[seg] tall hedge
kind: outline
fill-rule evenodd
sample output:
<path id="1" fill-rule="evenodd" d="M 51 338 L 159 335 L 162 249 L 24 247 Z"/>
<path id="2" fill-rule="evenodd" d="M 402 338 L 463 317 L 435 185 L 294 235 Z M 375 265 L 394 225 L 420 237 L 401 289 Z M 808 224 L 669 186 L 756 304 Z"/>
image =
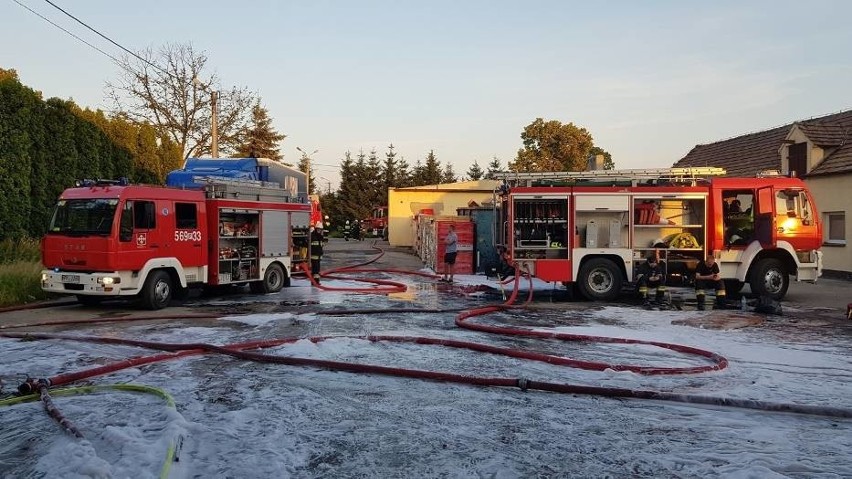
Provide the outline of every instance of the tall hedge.
<path id="1" fill-rule="evenodd" d="M 149 183 L 162 182 L 165 173 L 179 166 L 183 156 L 167 141 L 163 142 L 150 132 L 150 127 L 134 125 L 121 118 L 107 118 L 99 111 L 83 110 L 72 101 L 53 98 L 43 101 L 41 94 L 21 84 L 14 70 L 0 70 L 0 240 L 42 236 L 47 228 L 52 208 L 61 192 L 80 178 L 116 178 L 124 176 L 136 182 Z M 150 159 L 151 154 L 139 155 L 139 151 L 154 151 L 158 153 L 155 160 Z"/>

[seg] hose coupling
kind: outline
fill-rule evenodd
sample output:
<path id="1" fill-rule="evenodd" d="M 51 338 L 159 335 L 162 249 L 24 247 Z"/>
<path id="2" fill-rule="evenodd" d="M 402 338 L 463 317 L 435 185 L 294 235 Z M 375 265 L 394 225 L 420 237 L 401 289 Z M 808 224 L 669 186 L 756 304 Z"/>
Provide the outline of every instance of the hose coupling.
<path id="1" fill-rule="evenodd" d="M 522 391 L 527 392 L 529 383 L 528 379 L 524 378 L 518 378 L 517 381 L 517 385 Z"/>
<path id="2" fill-rule="evenodd" d="M 33 394 L 37 392 L 42 388 L 46 388 L 50 387 L 51 383 L 49 379 L 41 379 L 29 378 L 17 388 L 20 395 L 26 395 Z"/>

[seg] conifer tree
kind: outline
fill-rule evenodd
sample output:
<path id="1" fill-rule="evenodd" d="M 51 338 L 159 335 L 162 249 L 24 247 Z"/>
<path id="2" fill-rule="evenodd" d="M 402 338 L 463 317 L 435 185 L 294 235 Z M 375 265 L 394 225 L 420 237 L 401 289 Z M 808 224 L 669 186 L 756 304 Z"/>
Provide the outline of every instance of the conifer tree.
<path id="1" fill-rule="evenodd" d="M 450 162 L 447 162 L 442 172 L 441 179 L 441 183 L 454 183 L 458 181 L 458 178 L 457 178 Z"/>
<path id="2" fill-rule="evenodd" d="M 268 116 L 268 109 L 261 107 L 259 100 L 252 109 L 249 128 L 240 135 L 240 144 L 236 147 L 235 155 L 238 157 L 244 157 L 267 158 L 278 161 L 283 160 L 278 143 L 286 138 L 286 135 L 278 133 L 272 125 L 272 119 Z"/>
<path id="3" fill-rule="evenodd" d="M 376 150 L 372 149 L 368 158 L 365 173 L 365 177 L 373 180 L 368 183 L 366 191 L 368 194 L 368 204 L 370 208 L 385 204 L 383 199 L 387 194 L 386 189 L 382 195 L 384 185 L 381 180 L 382 176 L 382 165 L 378 158 Z"/>
<path id="4" fill-rule="evenodd" d="M 356 180 L 355 165 L 350 152 L 348 151 L 344 154 L 344 158 L 341 162 L 340 167 L 341 183 L 338 192 L 339 197 L 338 208 L 338 213 L 345 223 L 346 220 L 352 221 L 357 218 L 356 213 L 351 205 L 359 187 Z"/>
<path id="5" fill-rule="evenodd" d="M 439 162 L 434 154 L 434 150 L 430 150 L 430 151 L 423 166 L 422 185 L 427 185 L 438 184 L 443 180 L 443 176 Z"/>
<path id="6" fill-rule="evenodd" d="M 413 185 L 412 178 L 413 172 L 410 166 L 404 156 L 401 156 L 398 162 L 397 167 L 397 173 L 395 179 L 394 187 L 407 187 Z"/>
<path id="7" fill-rule="evenodd" d="M 392 142 L 388 147 L 388 151 L 385 155 L 386 158 L 382 170 L 382 186 L 381 205 L 388 205 L 388 189 L 397 186 L 398 178 L 398 161 L 395 159 L 396 155 Z"/>
<path id="8" fill-rule="evenodd" d="M 422 162 L 418 159 L 415 163 L 412 169 L 411 182 L 410 186 L 419 186 L 427 184 L 425 180 L 425 169 Z"/>
<path id="9" fill-rule="evenodd" d="M 468 179 L 473 181 L 477 181 L 483 178 L 484 172 L 478 164 L 478 162 L 476 159 L 466 173 Z"/>
<path id="10" fill-rule="evenodd" d="M 485 179 L 490 179 L 494 181 L 496 173 L 503 171 L 500 160 L 494 155 L 490 163 L 488 164 L 487 171 L 485 175 Z"/>

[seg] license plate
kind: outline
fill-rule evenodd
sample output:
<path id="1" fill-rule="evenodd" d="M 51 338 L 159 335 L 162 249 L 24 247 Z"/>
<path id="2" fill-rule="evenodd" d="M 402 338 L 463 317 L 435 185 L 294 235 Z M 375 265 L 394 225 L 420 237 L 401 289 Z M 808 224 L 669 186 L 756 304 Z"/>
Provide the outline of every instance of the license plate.
<path id="1" fill-rule="evenodd" d="M 68 275 L 64 274 L 62 275 L 61 276 L 61 282 L 66 283 L 80 283 L 80 275 Z"/>

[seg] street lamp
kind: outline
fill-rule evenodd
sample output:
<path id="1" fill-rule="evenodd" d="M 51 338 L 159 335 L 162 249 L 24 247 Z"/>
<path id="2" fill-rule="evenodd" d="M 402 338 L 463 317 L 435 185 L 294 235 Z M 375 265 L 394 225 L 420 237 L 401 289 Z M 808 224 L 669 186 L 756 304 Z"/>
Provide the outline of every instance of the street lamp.
<path id="1" fill-rule="evenodd" d="M 310 168 L 311 156 L 317 153 L 320 150 L 316 149 L 309 154 L 297 146 L 297 151 L 301 152 L 303 157 L 306 161 L 306 173 L 307 187 L 306 185 L 308 196 L 311 192 L 310 175 Z"/>

